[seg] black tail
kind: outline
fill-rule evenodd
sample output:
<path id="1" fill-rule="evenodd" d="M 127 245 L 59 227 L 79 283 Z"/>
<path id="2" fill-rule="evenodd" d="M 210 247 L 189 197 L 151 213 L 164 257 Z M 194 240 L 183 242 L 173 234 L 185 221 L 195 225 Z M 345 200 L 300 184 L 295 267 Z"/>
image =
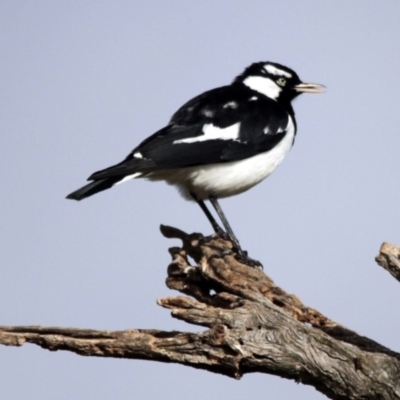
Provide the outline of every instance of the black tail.
<path id="1" fill-rule="evenodd" d="M 86 198 L 91 196 L 97 193 L 108 189 L 115 185 L 119 181 L 124 177 L 119 176 L 97 180 L 90 183 L 71 193 L 65 198 L 79 201 Z"/>

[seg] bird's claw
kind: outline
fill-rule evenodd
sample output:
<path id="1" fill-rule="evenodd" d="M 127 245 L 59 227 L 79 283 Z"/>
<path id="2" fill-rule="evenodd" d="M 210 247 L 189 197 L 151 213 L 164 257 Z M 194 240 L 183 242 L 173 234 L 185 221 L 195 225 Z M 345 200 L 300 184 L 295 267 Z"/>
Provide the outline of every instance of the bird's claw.
<path id="1" fill-rule="evenodd" d="M 248 252 L 242 249 L 238 243 L 233 243 L 233 249 L 220 250 L 212 254 L 210 258 L 223 258 L 224 256 L 231 255 L 236 252 L 236 259 L 240 262 L 242 262 L 250 267 L 263 269 L 262 263 L 248 256 Z M 233 240 L 229 237 L 228 233 L 220 229 L 212 235 L 203 237 L 201 240 L 204 244 L 213 239 L 220 238 L 233 242 Z"/>
<path id="2" fill-rule="evenodd" d="M 253 268 L 258 268 L 263 270 L 263 266 L 261 262 L 252 258 L 248 256 L 248 252 L 243 250 L 239 249 L 237 253 L 237 257 L 236 257 L 238 261 L 242 262 L 248 266 L 252 267 Z"/>
<path id="3" fill-rule="evenodd" d="M 225 231 L 221 230 L 217 232 L 213 235 L 216 237 L 219 237 L 225 240 L 231 240 L 229 236 Z"/>
<path id="4" fill-rule="evenodd" d="M 232 254 L 232 250 L 228 249 L 223 250 L 217 251 L 210 256 L 209 259 L 216 258 L 222 258 L 228 255 L 230 255 Z"/>
<path id="5" fill-rule="evenodd" d="M 246 251 L 240 250 L 236 250 L 227 249 L 223 250 L 217 251 L 210 256 L 210 259 L 215 258 L 222 258 L 226 256 L 231 255 L 235 253 L 235 257 L 237 261 L 241 262 L 246 265 L 253 268 L 258 268 L 262 270 L 263 270 L 263 266 L 261 262 L 252 258 L 248 256 L 248 252 Z"/>
<path id="6" fill-rule="evenodd" d="M 219 238 L 226 240 L 230 240 L 229 236 L 228 235 L 225 231 L 221 230 L 222 231 L 216 232 L 208 236 L 204 236 L 202 239 L 203 244 L 204 243 L 207 243 L 208 241 L 213 240 Z"/>

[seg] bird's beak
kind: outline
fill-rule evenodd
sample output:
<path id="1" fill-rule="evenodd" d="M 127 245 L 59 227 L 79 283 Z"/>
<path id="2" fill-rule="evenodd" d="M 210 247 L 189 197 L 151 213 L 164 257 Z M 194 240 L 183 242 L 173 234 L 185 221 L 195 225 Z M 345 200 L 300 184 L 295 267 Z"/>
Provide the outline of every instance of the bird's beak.
<path id="1" fill-rule="evenodd" d="M 298 92 L 305 93 L 321 93 L 325 92 L 326 87 L 322 85 L 318 84 L 310 83 L 301 83 L 297 85 L 293 88 Z"/>

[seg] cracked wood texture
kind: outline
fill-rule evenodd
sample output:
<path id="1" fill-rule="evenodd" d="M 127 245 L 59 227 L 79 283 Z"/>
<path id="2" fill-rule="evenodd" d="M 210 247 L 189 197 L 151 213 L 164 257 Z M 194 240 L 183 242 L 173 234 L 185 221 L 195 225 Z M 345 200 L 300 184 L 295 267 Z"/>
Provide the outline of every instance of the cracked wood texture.
<path id="1" fill-rule="evenodd" d="M 82 329 L 34 326 L 0 327 L 0 344 L 11 346 L 21 346 L 26 342 L 35 344 L 52 351 L 65 350 L 88 356 L 140 359 L 177 363 L 221 374 L 238 379 L 246 373 L 257 372 L 272 374 L 313 386 L 328 397 L 334 399 L 400 399 L 400 354 L 393 351 L 334 322 L 316 310 L 305 306 L 298 297 L 286 293 L 259 269 L 249 267 L 237 257 L 229 241 L 217 237 L 205 238 L 200 234 L 187 234 L 175 228 L 162 226 L 161 231 L 165 237 L 182 239 L 182 246 L 169 249 L 173 260 L 168 267 L 167 287 L 181 292 L 187 296 L 169 297 L 158 300 L 159 305 L 171 310 L 172 316 L 189 323 L 206 327 L 205 331 L 198 333 L 174 332 L 134 329 L 122 331 L 101 331 Z M 380 265 L 398 264 L 400 248 L 383 246 L 377 260 Z"/>
<path id="2" fill-rule="evenodd" d="M 392 244 L 386 242 L 382 244 L 379 255 L 376 257 L 376 261 L 380 266 L 386 270 L 396 279 L 400 282 L 400 248 Z"/>

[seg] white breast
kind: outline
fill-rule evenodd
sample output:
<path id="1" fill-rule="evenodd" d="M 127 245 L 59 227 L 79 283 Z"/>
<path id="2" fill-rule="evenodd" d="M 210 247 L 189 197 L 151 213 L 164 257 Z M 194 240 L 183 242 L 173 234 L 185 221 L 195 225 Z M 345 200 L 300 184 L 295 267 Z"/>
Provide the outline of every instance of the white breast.
<path id="1" fill-rule="evenodd" d="M 257 184 L 270 175 L 282 161 L 291 148 L 294 140 L 295 128 L 292 120 L 289 116 L 289 121 L 286 129 L 287 133 L 278 145 L 271 150 L 243 160 L 231 162 L 184 168 L 182 169 L 170 171 L 163 176 L 153 176 L 148 178 L 153 179 L 164 179 L 170 184 L 177 185 L 180 189 L 185 198 L 191 199 L 190 192 L 194 193 L 198 199 L 204 200 L 208 199 L 210 195 L 222 198 L 232 196 L 244 192 Z"/>

